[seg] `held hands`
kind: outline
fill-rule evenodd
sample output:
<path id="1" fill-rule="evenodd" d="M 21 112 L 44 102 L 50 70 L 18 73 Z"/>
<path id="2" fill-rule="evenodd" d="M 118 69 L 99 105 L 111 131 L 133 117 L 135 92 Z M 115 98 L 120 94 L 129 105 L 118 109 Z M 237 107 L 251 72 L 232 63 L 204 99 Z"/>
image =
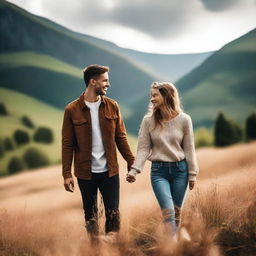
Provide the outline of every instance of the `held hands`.
<path id="1" fill-rule="evenodd" d="M 126 177 L 126 180 L 130 183 L 132 183 L 136 181 L 136 177 L 137 171 L 135 169 L 131 169 L 128 173 Z"/>
<path id="2" fill-rule="evenodd" d="M 192 190 L 194 188 L 196 181 L 190 180 L 189 183 L 189 189 Z"/>
<path id="3" fill-rule="evenodd" d="M 68 178 L 64 179 L 64 186 L 66 191 L 70 192 L 74 192 L 74 187 L 75 189 L 74 185 L 74 181 L 72 177 L 70 178 Z"/>

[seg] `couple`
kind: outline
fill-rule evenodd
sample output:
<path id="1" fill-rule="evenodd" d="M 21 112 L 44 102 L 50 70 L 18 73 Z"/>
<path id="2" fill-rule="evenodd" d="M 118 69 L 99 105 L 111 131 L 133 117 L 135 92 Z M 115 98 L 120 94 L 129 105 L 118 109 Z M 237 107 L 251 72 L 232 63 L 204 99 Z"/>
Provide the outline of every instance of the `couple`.
<path id="1" fill-rule="evenodd" d="M 74 174 L 77 179 L 82 198 L 87 232 L 92 240 L 98 235 L 98 224 L 97 191 L 100 190 L 104 202 L 106 220 L 105 225 L 105 231 L 108 236 L 115 234 L 120 228 L 119 199 L 119 174 L 116 150 L 116 146 L 127 163 L 127 182 L 135 182 L 136 175 L 142 171 L 146 159 L 152 160 L 151 173 L 151 180 L 153 189 L 162 211 L 164 220 L 171 228 L 172 234 L 176 233 L 181 208 L 188 184 L 190 189 L 194 187 L 198 170 L 195 154 L 192 123 L 191 118 L 181 110 L 178 93 L 175 87 L 170 83 L 153 83 L 151 90 L 151 100 L 152 106 L 148 114 L 144 117 L 140 128 L 136 159 L 133 155 L 128 144 L 126 132 L 118 104 L 113 100 L 105 96 L 110 85 L 108 73 L 109 67 L 97 65 L 90 65 L 84 69 L 85 92 L 77 99 L 66 106 L 64 115 L 62 131 L 62 173 L 66 191 L 74 192 L 74 181 L 71 171 L 72 160 L 74 156 Z"/>

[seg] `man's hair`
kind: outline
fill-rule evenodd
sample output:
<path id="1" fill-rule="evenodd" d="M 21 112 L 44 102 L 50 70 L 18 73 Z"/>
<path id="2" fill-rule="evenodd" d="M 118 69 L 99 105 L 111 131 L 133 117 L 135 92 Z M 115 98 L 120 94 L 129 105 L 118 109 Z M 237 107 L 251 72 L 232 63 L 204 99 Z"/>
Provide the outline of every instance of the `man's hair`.
<path id="1" fill-rule="evenodd" d="M 103 66 L 95 64 L 93 64 L 88 66 L 83 70 L 84 76 L 84 81 L 87 87 L 89 85 L 90 79 L 94 79 L 98 76 L 104 73 L 109 72 L 110 68 L 107 66 Z"/>

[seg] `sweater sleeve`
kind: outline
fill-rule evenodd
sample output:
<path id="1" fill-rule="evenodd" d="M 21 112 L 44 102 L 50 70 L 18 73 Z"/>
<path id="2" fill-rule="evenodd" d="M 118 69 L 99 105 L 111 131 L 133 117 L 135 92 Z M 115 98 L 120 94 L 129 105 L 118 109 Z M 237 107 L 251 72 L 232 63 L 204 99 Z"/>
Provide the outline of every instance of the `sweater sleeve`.
<path id="1" fill-rule="evenodd" d="M 192 121 L 189 115 L 188 117 L 185 124 L 184 131 L 184 135 L 182 145 L 184 152 L 186 160 L 187 160 L 189 172 L 189 180 L 191 180 L 195 181 L 196 179 L 196 177 L 199 171 L 198 165 L 196 157 L 194 141 L 193 128 Z"/>
<path id="2" fill-rule="evenodd" d="M 136 154 L 134 165 L 133 163 L 132 168 L 136 170 L 137 172 L 141 172 L 143 169 L 145 163 L 150 153 L 152 145 L 150 136 L 149 131 L 149 125 L 146 117 L 143 118 L 139 132 L 137 150 L 137 156 Z"/>

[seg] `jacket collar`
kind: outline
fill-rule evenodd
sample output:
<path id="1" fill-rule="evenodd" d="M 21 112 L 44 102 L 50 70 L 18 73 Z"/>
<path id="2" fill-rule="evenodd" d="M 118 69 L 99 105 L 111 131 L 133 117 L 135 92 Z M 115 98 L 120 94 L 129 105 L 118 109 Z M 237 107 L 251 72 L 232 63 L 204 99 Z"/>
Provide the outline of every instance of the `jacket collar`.
<path id="1" fill-rule="evenodd" d="M 87 107 L 84 100 L 84 91 L 79 98 L 79 101 L 78 99 L 80 107 L 83 109 Z M 101 98 L 101 102 L 105 104 L 106 102 L 105 96 L 100 96 Z"/>

